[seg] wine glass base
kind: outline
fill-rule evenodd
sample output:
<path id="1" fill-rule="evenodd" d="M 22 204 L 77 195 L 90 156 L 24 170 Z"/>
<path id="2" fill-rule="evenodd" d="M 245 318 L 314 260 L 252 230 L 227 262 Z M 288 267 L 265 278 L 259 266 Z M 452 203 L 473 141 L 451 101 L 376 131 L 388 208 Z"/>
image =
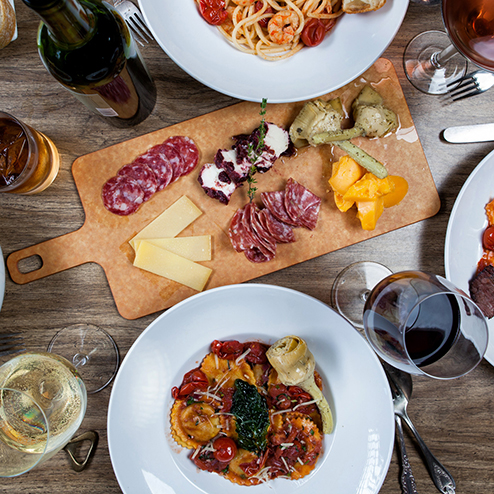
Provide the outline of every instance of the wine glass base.
<path id="1" fill-rule="evenodd" d="M 118 349 L 114 340 L 105 330 L 90 324 L 76 324 L 62 329 L 53 337 L 48 346 L 48 351 L 61 356 L 65 358 L 75 366 L 85 385 L 88 394 L 96 393 L 106 387 L 111 381 L 117 372 L 120 360 Z"/>
<path id="2" fill-rule="evenodd" d="M 358 329 L 363 329 L 363 312 L 366 300 L 371 290 L 383 279 L 393 273 L 387 267 L 379 263 L 371 261 L 360 261 L 352 264 L 348 266 L 338 274 L 333 284 L 332 291 L 332 306 L 345 318 Z"/>
<path id="3" fill-rule="evenodd" d="M 446 85 L 453 82 L 463 76 L 467 72 L 468 61 L 458 52 L 448 60 L 441 63 L 440 66 L 432 62 L 435 54 L 438 54 L 447 48 L 451 47 L 451 42 L 449 37 L 445 32 L 439 31 L 427 31 L 416 36 L 410 41 L 405 49 L 403 59 L 405 73 L 408 79 L 415 88 L 425 93 L 434 95 L 445 94 L 447 91 Z"/>

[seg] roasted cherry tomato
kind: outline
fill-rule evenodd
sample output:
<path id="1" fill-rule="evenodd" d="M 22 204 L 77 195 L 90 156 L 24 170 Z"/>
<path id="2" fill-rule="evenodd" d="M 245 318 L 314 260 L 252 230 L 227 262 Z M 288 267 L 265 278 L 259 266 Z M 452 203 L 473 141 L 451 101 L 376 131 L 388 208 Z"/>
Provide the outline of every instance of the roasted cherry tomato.
<path id="1" fill-rule="evenodd" d="M 306 23 L 302 32 L 301 37 L 302 41 L 306 46 L 313 47 L 319 45 L 323 40 L 325 36 L 332 28 L 335 25 L 336 21 L 335 19 L 322 19 L 310 18 Z"/>
<path id="2" fill-rule="evenodd" d="M 269 362 L 266 356 L 266 352 L 268 347 L 260 343 L 256 342 L 249 342 L 244 344 L 244 352 L 248 347 L 251 351 L 246 355 L 245 360 L 248 362 L 255 364 L 263 364 Z"/>
<path id="3" fill-rule="evenodd" d="M 324 38 L 326 33 L 326 29 L 324 25 L 320 19 L 310 18 L 306 23 L 302 32 L 301 37 L 303 43 L 307 46 L 313 47 L 318 45 L 322 42 Z"/>
<path id="4" fill-rule="evenodd" d="M 208 387 L 208 383 L 200 382 L 192 382 L 184 384 L 180 387 L 178 394 L 179 397 L 184 397 L 189 395 L 197 391 L 205 391 Z"/>
<path id="5" fill-rule="evenodd" d="M 220 437 L 215 440 L 213 444 L 214 450 L 214 456 L 218 461 L 223 462 L 228 462 L 232 460 L 235 456 L 237 451 L 237 447 L 235 443 L 231 438 L 227 437 Z"/>
<path id="6" fill-rule="evenodd" d="M 209 24 L 214 25 L 219 25 L 223 23 L 227 19 L 228 15 L 225 7 L 226 7 L 224 0 L 199 0 L 199 9 L 202 16 Z"/>
<path id="7" fill-rule="evenodd" d="M 196 391 L 203 391 L 207 389 L 209 385 L 208 379 L 204 373 L 198 368 L 193 369 L 185 374 L 180 388 L 174 387 L 172 389 L 172 397 L 175 399 L 179 397 L 184 397 Z"/>
<path id="8" fill-rule="evenodd" d="M 483 244 L 483 247 L 488 250 L 493 250 L 494 252 L 494 225 L 487 227 L 483 234 L 482 240 Z"/>
<path id="9" fill-rule="evenodd" d="M 222 342 L 215 340 L 211 346 L 212 352 L 216 354 L 220 358 L 230 360 L 234 360 L 238 357 L 243 353 L 243 344 L 235 340 L 233 340 Z"/>
<path id="10" fill-rule="evenodd" d="M 258 21 L 259 26 L 264 27 L 262 28 L 267 28 L 269 20 L 269 18 L 268 17 Z M 262 9 L 263 5 L 263 1 L 256 1 L 254 6 L 255 10 L 255 12 L 257 12 Z M 264 13 L 272 13 L 274 12 L 272 8 L 273 7 L 268 6 L 265 11 Z"/>
<path id="11" fill-rule="evenodd" d="M 185 374 L 183 380 L 183 384 L 194 382 L 201 382 L 208 383 L 208 380 L 204 372 L 197 368 L 192 370 Z"/>

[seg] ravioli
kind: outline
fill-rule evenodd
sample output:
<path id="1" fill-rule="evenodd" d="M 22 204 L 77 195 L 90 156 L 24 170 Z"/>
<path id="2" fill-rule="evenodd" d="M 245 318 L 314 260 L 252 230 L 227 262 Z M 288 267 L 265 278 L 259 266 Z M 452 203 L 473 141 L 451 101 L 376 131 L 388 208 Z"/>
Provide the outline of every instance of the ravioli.
<path id="1" fill-rule="evenodd" d="M 233 483 L 245 486 L 257 485 L 279 477 L 293 480 L 302 478 L 311 473 L 323 451 L 323 438 L 320 413 L 311 397 L 295 386 L 286 387 L 280 383 L 276 372 L 262 354 L 268 347 L 259 343 L 228 341 L 228 352 L 220 352 L 221 342 L 215 341 L 211 346 L 212 351 L 205 356 L 199 367 L 186 374 L 181 385 L 171 390 L 175 400 L 171 410 L 170 423 L 172 436 L 179 445 L 191 450 L 190 459 L 198 468 L 224 477 Z M 263 411 L 269 415 L 269 421 L 260 429 L 253 432 L 252 441 L 245 440 L 245 424 L 256 424 L 259 412 L 253 403 L 265 403 Z M 216 447 L 220 443 L 231 445 L 231 450 Z M 254 401 L 239 405 L 247 396 Z M 241 389 L 251 389 L 250 394 L 240 393 Z M 264 439 L 257 441 L 259 433 L 265 434 Z M 322 388 L 322 381 L 317 374 L 318 386 Z M 241 386 L 235 384 L 242 381 L 249 384 Z M 257 414 L 250 421 L 249 413 Z"/>

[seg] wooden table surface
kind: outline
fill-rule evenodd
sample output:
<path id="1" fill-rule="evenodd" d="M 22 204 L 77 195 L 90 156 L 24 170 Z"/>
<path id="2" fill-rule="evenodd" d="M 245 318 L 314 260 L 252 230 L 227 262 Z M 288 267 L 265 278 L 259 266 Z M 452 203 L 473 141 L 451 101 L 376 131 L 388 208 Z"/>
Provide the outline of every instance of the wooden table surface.
<path id="1" fill-rule="evenodd" d="M 77 157 L 146 133 L 231 105 L 237 101 L 204 86 L 184 72 L 153 42 L 142 49 L 143 56 L 156 82 L 158 93 L 157 104 L 151 116 L 136 127 L 123 130 L 115 128 L 91 114 L 53 80 L 41 63 L 36 48 L 37 17 L 20 2 L 16 0 L 19 37 L 0 52 L 0 109 L 13 114 L 52 138 L 61 153 L 62 163 L 59 175 L 52 186 L 36 196 L 4 194 L 0 197 L 0 244 L 5 258 L 12 252 L 78 229 L 83 224 L 84 214 L 71 173 L 71 165 Z M 441 199 L 441 208 L 438 214 L 429 219 L 260 278 L 254 282 L 278 285 L 298 290 L 329 304 L 332 283 L 342 267 L 359 260 L 373 260 L 383 263 L 393 270 L 418 269 L 444 275 L 443 249 L 449 215 L 460 189 L 473 169 L 494 147 L 493 143 L 454 145 L 441 141 L 440 133 L 447 126 L 489 122 L 494 116 L 494 91 L 445 107 L 438 98 L 420 93 L 407 80 L 402 69 L 402 52 L 409 39 L 427 29 L 443 30 L 440 8 L 411 3 L 398 35 L 383 55 L 394 63 Z M 448 383 L 414 377 L 414 393 L 408 412 L 426 442 L 455 478 L 458 493 L 492 494 L 494 490 L 494 368 L 485 360 L 466 377 Z M 122 358 L 137 337 L 160 314 L 154 314 L 135 320 L 126 320 L 118 314 L 103 271 L 97 264 L 85 264 L 26 285 L 16 285 L 7 274 L 5 298 L 0 315 L 0 331 L 23 331 L 28 350 L 44 350 L 54 333 L 65 326 L 79 322 L 93 323 L 106 329 L 116 339 Z M 88 409 L 80 431 L 97 430 L 101 439 L 89 467 L 81 473 L 71 471 L 64 451 L 59 453 L 42 467 L 15 479 L 0 479 L 0 491 L 14 494 L 117 493 L 121 491 L 112 469 L 107 440 L 106 418 L 111 390 L 111 386 L 88 398 Z M 437 492 L 422 462 L 411 436 L 405 431 L 409 452 L 419 494 Z M 398 459 L 395 451 L 381 493 L 387 494 L 400 492 Z"/>

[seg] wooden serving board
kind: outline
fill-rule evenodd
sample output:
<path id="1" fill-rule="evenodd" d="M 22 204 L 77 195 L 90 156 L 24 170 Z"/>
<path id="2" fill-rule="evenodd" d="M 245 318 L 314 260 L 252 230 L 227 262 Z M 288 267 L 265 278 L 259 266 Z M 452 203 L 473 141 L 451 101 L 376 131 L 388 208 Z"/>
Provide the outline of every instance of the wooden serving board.
<path id="1" fill-rule="evenodd" d="M 347 111 L 364 84 L 372 84 L 383 97 L 386 103 L 399 117 L 400 127 L 395 133 L 380 139 L 359 138 L 353 141 L 386 165 L 390 174 L 403 176 L 409 183 L 409 193 L 399 205 L 385 210 L 374 231 L 362 231 L 355 209 L 343 214 L 337 210 L 327 180 L 330 175 L 331 163 L 343 153 L 330 145 L 301 149 L 294 158 L 280 158 L 268 173 L 257 175 L 257 201 L 262 191 L 281 190 L 290 176 L 323 199 L 319 219 L 315 231 L 296 228 L 296 243 L 278 245 L 276 257 L 268 263 L 253 264 L 231 247 L 227 232 L 234 212 L 248 203 L 247 186 L 237 189 L 227 207 L 203 193 L 197 179 L 201 165 L 212 161 L 217 149 L 232 147 L 232 135 L 250 132 L 260 124 L 259 104 L 244 102 L 80 157 L 73 164 L 72 171 L 86 216 L 84 224 L 79 230 L 12 253 L 6 261 L 13 282 L 24 284 L 87 262 L 94 262 L 103 266 L 118 310 L 124 318 L 133 319 L 167 308 L 196 293 L 193 289 L 134 267 L 134 253 L 127 241 L 181 196 L 186 195 L 205 213 L 179 235 L 213 235 L 213 260 L 202 263 L 214 270 L 205 289 L 231 284 L 241 283 L 427 218 L 436 214 L 440 206 L 439 197 L 394 68 L 388 60 L 380 59 L 353 83 L 322 97 L 328 99 L 339 96 Z M 123 166 L 154 145 L 173 135 L 187 135 L 195 141 L 200 151 L 199 165 L 194 171 L 156 194 L 135 213 L 126 217 L 115 216 L 104 208 L 101 197 L 102 185 Z M 267 105 L 266 120 L 287 128 L 304 105 L 300 103 Z M 18 268 L 19 261 L 35 255 L 42 257 L 42 268 L 23 274 Z"/>

